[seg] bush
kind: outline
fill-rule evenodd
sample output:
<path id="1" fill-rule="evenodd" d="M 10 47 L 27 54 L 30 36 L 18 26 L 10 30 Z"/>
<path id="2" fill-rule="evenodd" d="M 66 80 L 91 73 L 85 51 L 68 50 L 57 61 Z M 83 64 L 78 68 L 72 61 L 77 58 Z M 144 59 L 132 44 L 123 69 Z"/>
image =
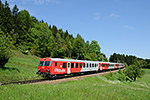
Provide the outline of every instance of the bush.
<path id="1" fill-rule="evenodd" d="M 10 51 L 11 42 L 10 42 L 8 37 L 10 36 L 6 34 L 4 34 L 3 30 L 2 32 L 0 28 L 0 68 L 4 68 L 5 65 L 8 61 L 11 56 L 11 49 Z"/>
<path id="2" fill-rule="evenodd" d="M 139 62 L 137 61 L 135 61 L 135 63 L 131 65 L 126 67 L 125 72 L 126 77 L 127 75 L 127 79 L 131 80 L 136 81 L 136 78 L 139 77 L 141 78 L 145 73 L 143 69 L 142 71 L 142 68 Z"/>
<path id="3" fill-rule="evenodd" d="M 123 74 L 123 70 L 122 72 L 120 68 L 118 72 L 119 73 L 118 80 L 121 81 L 125 81 L 126 79 L 126 77 L 124 73 Z"/>
<path id="4" fill-rule="evenodd" d="M 106 79 L 111 80 L 115 80 L 115 76 L 114 78 L 112 71 L 111 73 L 111 69 L 110 72 L 105 75 Z"/>

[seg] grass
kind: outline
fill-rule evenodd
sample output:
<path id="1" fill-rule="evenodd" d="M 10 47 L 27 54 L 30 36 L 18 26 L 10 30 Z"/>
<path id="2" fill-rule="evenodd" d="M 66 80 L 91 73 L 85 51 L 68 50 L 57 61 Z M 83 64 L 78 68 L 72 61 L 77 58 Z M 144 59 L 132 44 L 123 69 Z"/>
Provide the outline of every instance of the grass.
<path id="1" fill-rule="evenodd" d="M 31 99 L 36 100 L 34 99 L 41 100 L 54 100 L 52 99 L 61 100 L 87 100 L 100 100 L 98 99 L 105 100 L 149 100 L 150 98 L 150 83 L 149 85 L 150 76 L 149 71 L 150 73 L 150 69 L 145 71 L 148 72 L 142 77 L 144 78 L 138 78 L 138 81 L 134 82 L 121 82 L 117 80 L 108 80 L 103 76 L 97 76 L 87 77 L 77 81 L 68 81 L 63 83 L 51 84 L 38 84 L 14 85 L 0 86 L 0 99 L 3 100 L 9 99 L 13 100 L 20 99 L 24 99 L 28 100 Z"/>
<path id="2" fill-rule="evenodd" d="M 13 57 L 9 60 L 7 64 L 6 64 L 4 69 L 0 69 L 0 83 L 5 83 L 18 81 L 29 80 L 38 78 L 42 78 L 37 76 L 39 75 L 36 75 L 37 70 L 37 66 L 39 62 L 40 58 L 36 57 L 37 56 L 27 55 L 23 54 L 17 51 L 13 51 L 12 53 Z"/>
<path id="3" fill-rule="evenodd" d="M 150 98 L 150 69 L 143 69 L 147 72 L 146 73 L 142 78 L 138 78 L 136 82 L 121 82 L 115 79 L 118 77 L 118 73 L 109 73 L 108 75 L 98 76 L 87 77 L 80 80 L 74 81 L 69 81 L 61 83 L 53 84 L 27 84 L 23 85 L 19 84 L 13 85 L 15 84 L 5 85 L 7 86 L 0 85 L 0 100 L 9 100 L 7 99 L 16 100 L 22 99 L 29 100 L 31 99 L 36 100 L 54 100 L 52 99 L 61 100 L 100 100 L 144 100 L 149 100 Z M 42 77 L 38 77 L 35 73 L 37 71 L 37 67 L 40 58 L 30 55 L 25 55 L 19 52 L 15 51 L 13 51 L 13 56 L 6 65 L 4 69 L 0 69 L 0 83 L 10 82 L 14 81 L 23 80 L 27 80 L 36 78 L 40 78 Z M 112 76 L 114 77 L 109 77 Z"/>

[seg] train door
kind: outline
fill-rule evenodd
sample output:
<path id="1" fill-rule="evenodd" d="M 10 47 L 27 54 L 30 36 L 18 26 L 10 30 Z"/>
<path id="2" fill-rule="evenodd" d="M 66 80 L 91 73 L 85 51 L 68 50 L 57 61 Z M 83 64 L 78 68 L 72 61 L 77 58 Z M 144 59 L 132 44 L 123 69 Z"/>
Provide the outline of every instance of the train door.
<path id="1" fill-rule="evenodd" d="M 99 63 L 99 69 L 102 70 L 102 65 L 103 64 Z"/>
<path id="2" fill-rule="evenodd" d="M 70 62 L 68 62 L 67 70 L 67 74 L 70 74 Z"/>

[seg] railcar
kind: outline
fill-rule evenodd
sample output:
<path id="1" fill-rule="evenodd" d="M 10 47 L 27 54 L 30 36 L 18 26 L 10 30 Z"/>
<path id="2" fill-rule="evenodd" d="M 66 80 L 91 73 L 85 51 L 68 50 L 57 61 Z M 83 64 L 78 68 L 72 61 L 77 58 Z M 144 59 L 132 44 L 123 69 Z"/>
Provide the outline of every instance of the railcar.
<path id="1" fill-rule="evenodd" d="M 51 58 L 45 57 L 47 58 L 41 58 L 38 66 L 38 70 L 37 74 L 41 75 L 45 77 L 52 77 L 64 75 L 68 74 L 77 73 L 91 72 L 98 71 L 106 70 L 111 69 L 123 68 L 124 66 L 124 64 L 122 63 L 117 63 L 107 62 L 93 61 L 81 60 L 65 59 L 55 58 Z"/>

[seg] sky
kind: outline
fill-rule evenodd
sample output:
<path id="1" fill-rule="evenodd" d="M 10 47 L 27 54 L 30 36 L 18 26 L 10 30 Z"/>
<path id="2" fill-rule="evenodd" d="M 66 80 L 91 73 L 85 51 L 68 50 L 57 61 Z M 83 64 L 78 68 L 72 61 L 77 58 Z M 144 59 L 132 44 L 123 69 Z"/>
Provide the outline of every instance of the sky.
<path id="1" fill-rule="evenodd" d="M 11 9 L 13 8 L 15 4 L 18 6 L 19 10 L 23 10 L 25 9 L 29 12 L 31 16 L 35 16 L 39 21 L 42 20 L 50 25 L 55 25 L 59 29 L 63 29 L 64 33 L 67 29 L 70 35 L 71 33 L 75 38 L 79 32 L 79 34 L 80 34 L 85 41 L 89 41 L 90 42 L 93 40 L 99 41 L 98 42 L 101 48 L 101 52 L 103 53 L 109 58 L 113 53 L 131 55 L 141 58 L 148 59 L 150 59 L 150 23 L 150 0 L 7 0 Z M 6 0 L 0 0 L 4 3 Z"/>

